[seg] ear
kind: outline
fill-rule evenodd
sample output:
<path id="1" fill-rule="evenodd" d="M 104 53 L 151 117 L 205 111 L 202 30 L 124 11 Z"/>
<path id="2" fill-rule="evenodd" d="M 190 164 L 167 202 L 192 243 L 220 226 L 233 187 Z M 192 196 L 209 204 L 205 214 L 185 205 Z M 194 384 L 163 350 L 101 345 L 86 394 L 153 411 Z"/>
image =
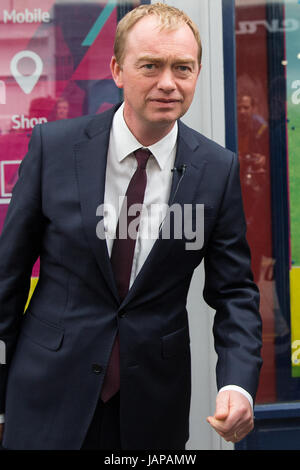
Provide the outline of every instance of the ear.
<path id="1" fill-rule="evenodd" d="M 122 70 L 115 57 L 116 56 L 113 56 L 110 63 L 110 67 L 112 75 L 113 78 L 115 83 L 118 88 L 123 88 L 123 74 Z"/>

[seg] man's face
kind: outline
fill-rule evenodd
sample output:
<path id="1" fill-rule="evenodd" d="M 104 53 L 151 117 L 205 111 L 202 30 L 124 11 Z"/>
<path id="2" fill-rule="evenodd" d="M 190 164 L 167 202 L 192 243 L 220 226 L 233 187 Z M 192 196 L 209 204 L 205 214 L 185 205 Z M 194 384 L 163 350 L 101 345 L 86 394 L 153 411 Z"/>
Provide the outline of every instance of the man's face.
<path id="1" fill-rule="evenodd" d="M 241 125 L 246 124 L 251 122 L 251 118 L 253 113 L 253 109 L 252 104 L 251 97 L 247 96 L 242 96 L 238 101 L 238 116 L 239 122 Z"/>
<path id="2" fill-rule="evenodd" d="M 163 126 L 171 129 L 177 119 L 186 113 L 192 101 L 200 68 L 198 64 L 198 44 L 191 30 L 187 25 L 183 24 L 173 31 L 167 30 L 159 31 L 159 23 L 155 16 L 150 16 L 140 19 L 129 33 L 126 42 L 124 60 L 121 68 L 113 56 L 111 66 L 114 79 L 119 88 L 123 88 L 125 105 L 124 110 L 124 117 L 133 134 L 136 127 L 145 126 L 150 130 Z"/>
<path id="3" fill-rule="evenodd" d="M 68 117 L 69 105 L 67 102 L 63 101 L 62 101 L 58 103 L 57 106 L 56 118 L 59 119 L 65 119 Z"/>

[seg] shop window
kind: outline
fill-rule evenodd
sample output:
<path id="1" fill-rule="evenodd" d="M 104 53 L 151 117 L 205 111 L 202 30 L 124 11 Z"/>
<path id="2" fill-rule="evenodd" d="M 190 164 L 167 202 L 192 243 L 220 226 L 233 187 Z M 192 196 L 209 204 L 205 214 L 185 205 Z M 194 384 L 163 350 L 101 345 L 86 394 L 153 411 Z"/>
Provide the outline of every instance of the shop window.
<path id="1" fill-rule="evenodd" d="M 300 5 L 298 1 L 236 0 L 236 59 L 238 148 L 240 163 L 242 189 L 248 230 L 247 234 L 252 253 L 252 265 L 254 277 L 261 291 L 261 312 L 263 320 L 263 367 L 256 403 L 264 403 L 299 400 L 300 380 L 300 223 L 299 195 L 300 161 Z"/>
<path id="2" fill-rule="evenodd" d="M 0 11 L 0 51 L 1 55 L 0 68 L 0 233 L 5 218 L 13 187 L 18 177 L 18 168 L 27 151 L 29 141 L 33 127 L 39 123 L 99 113 L 111 107 L 122 99 L 120 91 L 114 84 L 109 67 L 117 22 L 131 9 L 143 3 L 151 3 L 146 0 L 127 1 L 121 0 L 1 0 Z M 33 268 L 31 294 L 39 274 L 39 261 Z"/>

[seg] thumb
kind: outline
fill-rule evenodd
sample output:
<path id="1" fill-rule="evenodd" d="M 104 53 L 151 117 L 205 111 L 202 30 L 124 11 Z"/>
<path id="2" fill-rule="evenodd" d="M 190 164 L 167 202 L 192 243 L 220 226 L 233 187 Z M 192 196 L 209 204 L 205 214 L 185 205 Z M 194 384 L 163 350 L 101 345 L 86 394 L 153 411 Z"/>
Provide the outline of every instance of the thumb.
<path id="1" fill-rule="evenodd" d="M 225 391 L 218 394 L 216 400 L 216 408 L 214 416 L 215 419 L 221 420 L 225 420 L 227 417 L 229 413 L 229 399 L 230 395 L 228 391 Z"/>

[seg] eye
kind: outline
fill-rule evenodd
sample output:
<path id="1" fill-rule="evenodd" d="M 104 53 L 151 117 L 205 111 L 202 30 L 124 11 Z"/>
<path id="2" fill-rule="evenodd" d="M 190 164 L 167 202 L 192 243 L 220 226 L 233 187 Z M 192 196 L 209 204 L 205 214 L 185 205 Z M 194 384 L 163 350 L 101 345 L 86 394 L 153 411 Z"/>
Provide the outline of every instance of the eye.
<path id="1" fill-rule="evenodd" d="M 144 68 L 147 70 L 154 70 L 155 68 L 155 64 L 147 63 L 149 64 L 144 64 L 143 67 Z"/>
<path id="2" fill-rule="evenodd" d="M 176 67 L 177 71 L 178 71 L 182 73 L 188 73 L 192 71 L 190 66 L 184 65 L 179 65 Z"/>

